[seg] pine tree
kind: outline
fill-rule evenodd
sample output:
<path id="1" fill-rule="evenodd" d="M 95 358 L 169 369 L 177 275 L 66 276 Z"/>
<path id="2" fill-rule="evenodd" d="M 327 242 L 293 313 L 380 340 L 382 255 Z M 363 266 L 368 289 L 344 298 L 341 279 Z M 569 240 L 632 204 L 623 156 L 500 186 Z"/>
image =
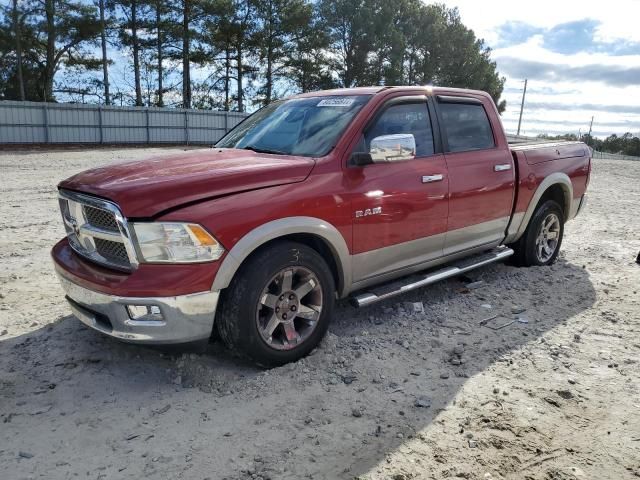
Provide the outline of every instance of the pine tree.
<path id="1" fill-rule="evenodd" d="M 44 49 L 44 58 L 40 59 L 42 66 L 40 86 L 40 99 L 50 101 L 54 100 L 54 77 L 62 66 L 76 68 L 83 70 L 94 70 L 100 68 L 101 61 L 93 56 L 89 47 L 95 45 L 97 37 L 100 31 L 100 23 L 95 7 L 80 1 L 68 0 L 32 0 L 29 7 L 34 14 L 34 30 L 36 34 L 36 40 Z"/>

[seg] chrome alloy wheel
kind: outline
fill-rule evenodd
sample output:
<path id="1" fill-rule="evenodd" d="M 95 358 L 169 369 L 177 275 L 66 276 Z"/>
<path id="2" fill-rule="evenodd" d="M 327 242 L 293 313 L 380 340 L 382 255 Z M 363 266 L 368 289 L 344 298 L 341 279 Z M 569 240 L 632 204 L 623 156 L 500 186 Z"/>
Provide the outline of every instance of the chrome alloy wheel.
<path id="1" fill-rule="evenodd" d="M 316 275 L 305 267 L 287 267 L 272 277 L 261 294 L 256 316 L 258 331 L 265 342 L 271 347 L 278 350 L 285 350 L 292 349 L 306 340 L 316 328 L 323 307 L 323 295 L 320 283 Z"/>
<path id="2" fill-rule="evenodd" d="M 538 260 L 542 263 L 549 261 L 557 250 L 560 233 L 560 221 L 558 217 L 555 213 L 549 213 L 544 219 L 541 224 L 540 229 L 536 238 L 536 255 Z"/>

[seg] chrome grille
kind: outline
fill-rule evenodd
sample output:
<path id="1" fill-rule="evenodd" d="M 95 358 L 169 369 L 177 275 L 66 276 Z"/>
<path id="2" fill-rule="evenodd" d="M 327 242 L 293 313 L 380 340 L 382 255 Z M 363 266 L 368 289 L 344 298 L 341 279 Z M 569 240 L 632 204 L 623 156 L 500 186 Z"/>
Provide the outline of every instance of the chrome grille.
<path id="1" fill-rule="evenodd" d="M 111 262 L 119 264 L 123 266 L 129 267 L 129 258 L 125 247 L 123 243 L 96 238 L 94 239 L 97 253 Z"/>
<path id="2" fill-rule="evenodd" d="M 105 210 L 85 205 L 83 207 L 85 218 L 89 224 L 95 227 L 115 232 L 119 232 L 118 226 L 113 213 Z"/>
<path id="3" fill-rule="evenodd" d="M 126 221 L 115 204 L 95 197 L 64 190 L 59 191 L 59 200 L 62 216 L 70 246 L 80 255 L 98 264 L 117 269 L 130 271 L 137 266 L 135 251 L 131 242 Z"/>

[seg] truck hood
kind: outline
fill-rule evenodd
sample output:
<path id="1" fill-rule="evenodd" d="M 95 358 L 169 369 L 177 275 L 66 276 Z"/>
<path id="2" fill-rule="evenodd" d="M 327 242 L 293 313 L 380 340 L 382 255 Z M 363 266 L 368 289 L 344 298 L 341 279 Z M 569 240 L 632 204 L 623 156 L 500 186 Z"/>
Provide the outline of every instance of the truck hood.
<path id="1" fill-rule="evenodd" d="M 126 217 L 137 218 L 151 217 L 168 209 L 185 204 L 239 192 L 303 181 L 310 173 L 315 163 L 312 158 L 278 155 L 262 154 L 247 150 L 227 149 L 202 149 L 171 156 L 155 157 L 144 160 L 116 164 L 84 171 L 61 182 L 58 187 L 95 195 L 115 202 Z"/>

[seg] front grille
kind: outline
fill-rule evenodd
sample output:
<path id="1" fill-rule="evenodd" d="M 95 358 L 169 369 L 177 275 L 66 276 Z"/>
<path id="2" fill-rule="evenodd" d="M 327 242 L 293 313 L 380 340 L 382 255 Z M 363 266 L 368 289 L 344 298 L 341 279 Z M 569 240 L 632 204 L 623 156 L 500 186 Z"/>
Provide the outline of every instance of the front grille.
<path id="1" fill-rule="evenodd" d="M 61 210 L 70 246 L 81 256 L 98 264 L 121 270 L 132 270 L 137 264 L 133 246 L 130 241 L 126 221 L 115 204 L 92 196 L 61 190 L 59 200 Z"/>
<path id="2" fill-rule="evenodd" d="M 96 252 L 104 258 L 115 264 L 128 268 L 130 264 L 126 249 L 123 243 L 95 238 Z"/>
<path id="3" fill-rule="evenodd" d="M 120 232 L 113 213 L 105 210 L 86 205 L 84 205 L 83 208 L 86 219 L 89 224 L 95 227 L 114 232 Z"/>

